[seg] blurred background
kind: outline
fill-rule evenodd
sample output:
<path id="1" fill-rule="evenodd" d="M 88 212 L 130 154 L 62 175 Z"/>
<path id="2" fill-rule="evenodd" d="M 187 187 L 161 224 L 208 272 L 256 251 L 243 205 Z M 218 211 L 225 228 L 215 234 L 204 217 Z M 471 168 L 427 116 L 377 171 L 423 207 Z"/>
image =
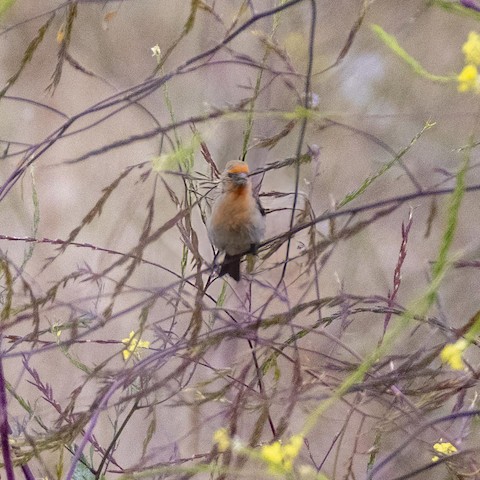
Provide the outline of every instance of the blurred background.
<path id="1" fill-rule="evenodd" d="M 65 478 L 75 449 L 81 444 L 88 476 L 133 474 L 163 478 L 221 478 L 223 465 L 228 478 L 271 478 L 260 460 L 234 451 L 230 457 L 215 450 L 213 432 L 223 427 L 242 444 L 253 448 L 303 431 L 308 419 L 315 419 L 295 464 L 294 478 L 361 478 L 392 451 L 397 453 L 374 478 L 430 478 L 434 475 L 471 475 L 477 466 L 469 453 L 411 477 L 402 476 L 431 463 L 433 445 L 442 437 L 463 450 L 478 448 L 478 430 L 469 418 L 417 429 L 433 419 L 461 410 L 476 409 L 477 346 L 466 352 L 467 370 L 456 372 L 440 362 L 438 353 L 479 310 L 479 262 L 478 192 L 465 192 L 449 257 L 449 265 L 430 310 L 409 321 L 359 383 L 315 418 L 315 408 L 331 396 L 382 340 L 386 316 L 395 308 L 387 328 L 393 328 L 427 291 L 448 221 L 449 195 L 423 194 L 432 190 L 453 189 L 457 173 L 468 155 L 465 184 L 478 187 L 478 94 L 458 91 L 456 77 L 465 65 L 462 47 L 471 31 L 480 31 L 478 11 L 455 1 L 229 1 L 109 0 L 66 2 L 44 0 L 40 2 L 15 1 L 1 14 L 0 75 L 1 207 L 3 361 L 8 389 L 8 418 L 17 447 L 11 452 L 38 477 Z M 227 160 L 246 158 L 252 170 L 268 215 L 266 241 L 252 270 L 240 283 L 211 279 L 214 253 L 205 233 L 211 189 L 216 179 L 201 142 L 221 172 Z M 417 73 L 376 35 L 371 25 L 378 25 L 430 73 L 451 79 L 435 82 Z M 296 191 L 295 225 L 326 215 L 324 220 L 302 229 L 286 243 Z M 123 354 L 131 331 L 150 348 L 139 348 L 125 361 Z M 305 113 L 306 80 L 310 65 L 310 112 Z M 339 206 L 369 178 L 373 180 L 361 194 Z M 355 208 L 389 200 L 356 213 Z M 398 446 L 409 437 L 405 450 Z"/>

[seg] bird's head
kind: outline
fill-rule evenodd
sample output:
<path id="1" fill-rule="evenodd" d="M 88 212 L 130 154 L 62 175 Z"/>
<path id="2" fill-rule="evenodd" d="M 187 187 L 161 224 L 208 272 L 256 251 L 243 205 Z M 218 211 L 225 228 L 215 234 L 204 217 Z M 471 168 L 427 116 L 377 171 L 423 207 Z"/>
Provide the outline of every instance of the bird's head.
<path id="1" fill-rule="evenodd" d="M 249 171 L 248 165 L 244 162 L 235 160 L 227 163 L 224 172 L 222 176 L 222 180 L 224 184 L 227 188 L 237 188 L 245 186 L 250 182 L 248 177 Z"/>

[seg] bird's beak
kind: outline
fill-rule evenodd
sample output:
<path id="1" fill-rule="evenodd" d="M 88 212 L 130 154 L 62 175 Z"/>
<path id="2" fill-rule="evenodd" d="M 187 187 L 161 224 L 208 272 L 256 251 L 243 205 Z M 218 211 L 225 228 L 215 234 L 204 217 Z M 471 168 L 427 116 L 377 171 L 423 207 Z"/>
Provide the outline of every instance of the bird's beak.
<path id="1" fill-rule="evenodd" d="M 243 173 L 236 173 L 231 175 L 231 177 L 234 183 L 239 186 L 244 185 L 246 184 L 248 180 L 248 176 L 247 174 L 242 172 Z"/>

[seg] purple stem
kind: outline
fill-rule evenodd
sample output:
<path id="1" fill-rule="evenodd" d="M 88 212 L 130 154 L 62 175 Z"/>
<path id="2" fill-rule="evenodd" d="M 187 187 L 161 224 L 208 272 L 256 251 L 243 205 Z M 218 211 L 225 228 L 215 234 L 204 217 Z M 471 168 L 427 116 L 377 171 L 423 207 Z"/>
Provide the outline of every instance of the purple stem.
<path id="1" fill-rule="evenodd" d="M 35 480 L 35 477 L 29 467 L 28 464 L 24 464 L 26 465 L 22 465 L 21 468 L 24 474 L 25 479 L 28 480 Z"/>
<path id="2" fill-rule="evenodd" d="M 7 480 L 15 480 L 12 460 L 9 445 L 9 429 L 7 411 L 7 401 L 6 388 L 3 367 L 3 356 L 0 352 L 0 439 L 4 465 L 6 473 Z M 2 337 L 0 334 L 0 346 L 1 344 Z"/>
<path id="3" fill-rule="evenodd" d="M 460 0 L 461 5 L 462 5 L 467 8 L 469 8 L 478 12 L 480 12 L 480 6 L 478 6 L 474 0 Z"/>
<path id="4" fill-rule="evenodd" d="M 121 383 L 122 382 L 116 381 L 111 386 L 102 399 L 92 416 L 89 424 L 78 447 L 76 448 L 75 453 L 72 459 L 71 465 L 65 480 L 72 480 L 75 470 L 77 464 L 87 444 L 90 440 L 91 436 L 96 425 L 100 414 L 107 405 L 109 400 L 118 388 Z"/>

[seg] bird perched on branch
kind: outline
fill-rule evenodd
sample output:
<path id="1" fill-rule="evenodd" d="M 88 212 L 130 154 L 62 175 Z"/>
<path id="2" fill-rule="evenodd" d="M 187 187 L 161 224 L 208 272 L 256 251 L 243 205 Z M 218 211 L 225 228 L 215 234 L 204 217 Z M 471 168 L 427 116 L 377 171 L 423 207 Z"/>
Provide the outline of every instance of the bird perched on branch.
<path id="1" fill-rule="evenodd" d="M 225 252 L 225 258 L 220 270 L 219 277 L 228 274 L 236 281 L 240 281 L 240 259 L 244 253 L 256 253 L 257 247 L 265 232 L 265 212 L 258 199 L 253 193 L 251 181 L 248 176 L 249 172 L 248 165 L 241 161 L 229 161 L 221 177 L 221 191 L 213 203 L 211 215 L 207 222 L 208 235 L 213 245 L 220 251 Z"/>

